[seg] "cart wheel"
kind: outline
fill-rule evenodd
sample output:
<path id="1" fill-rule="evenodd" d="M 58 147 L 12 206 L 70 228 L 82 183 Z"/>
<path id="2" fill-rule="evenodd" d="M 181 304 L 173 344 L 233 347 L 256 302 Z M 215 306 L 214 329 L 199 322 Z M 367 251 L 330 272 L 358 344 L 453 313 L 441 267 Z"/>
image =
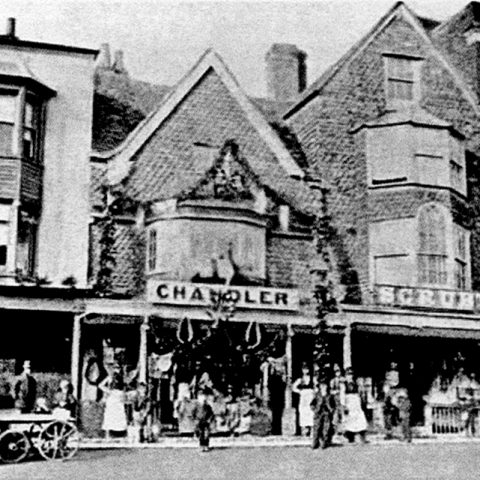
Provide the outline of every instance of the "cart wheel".
<path id="1" fill-rule="evenodd" d="M 73 423 L 57 420 L 48 424 L 41 432 L 38 438 L 37 444 L 37 448 L 41 456 L 48 460 L 67 460 L 73 457 L 77 451 L 79 446 L 79 436 L 77 428 Z"/>
<path id="2" fill-rule="evenodd" d="M 25 434 L 19 431 L 8 430 L 0 435 L 0 460 L 6 463 L 17 463 L 24 459 L 28 454 L 30 447 L 29 442 Z"/>

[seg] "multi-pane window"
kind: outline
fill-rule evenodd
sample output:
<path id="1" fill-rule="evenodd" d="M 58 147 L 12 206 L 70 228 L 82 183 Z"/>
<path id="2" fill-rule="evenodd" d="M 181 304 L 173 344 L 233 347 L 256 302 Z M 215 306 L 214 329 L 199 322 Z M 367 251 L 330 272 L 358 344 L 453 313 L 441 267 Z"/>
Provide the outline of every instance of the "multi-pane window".
<path id="1" fill-rule="evenodd" d="M 455 269 L 454 273 L 455 279 L 455 285 L 457 289 L 463 290 L 467 288 L 467 235 L 465 231 L 462 227 L 456 225 L 454 226 L 455 244 Z"/>
<path id="2" fill-rule="evenodd" d="M 24 113 L 23 136 L 23 156 L 32 160 L 38 158 L 38 139 L 39 117 L 39 105 L 33 98 L 26 100 Z"/>
<path id="3" fill-rule="evenodd" d="M 35 268 L 35 261 L 37 229 L 36 219 L 22 212 L 19 219 L 18 226 L 17 246 L 16 267 L 25 274 L 31 276 L 34 274 Z"/>
<path id="4" fill-rule="evenodd" d="M 157 232 L 154 228 L 148 231 L 148 243 L 147 247 L 148 255 L 148 271 L 152 271 L 156 270 L 157 262 Z"/>
<path id="5" fill-rule="evenodd" d="M 417 61 L 416 60 L 404 57 L 387 56 L 386 58 L 387 78 L 387 99 L 390 101 L 400 100 L 401 101 L 413 101 L 415 98 L 415 70 Z"/>
<path id="6" fill-rule="evenodd" d="M 12 156 L 14 153 L 14 138 L 13 134 L 14 130 L 15 117 L 17 98 L 15 92 L 5 91 L 0 90 L 0 156 Z"/>
<path id="7" fill-rule="evenodd" d="M 432 204 L 422 208 L 419 214 L 419 240 L 418 263 L 419 284 L 438 285 L 446 285 L 447 279 L 446 227 L 444 215 L 438 206 Z"/>
<path id="8" fill-rule="evenodd" d="M 462 193 L 465 193 L 466 174 L 465 173 L 465 158 L 464 149 L 462 143 L 455 139 L 451 139 L 450 148 L 450 175 L 451 187 Z"/>

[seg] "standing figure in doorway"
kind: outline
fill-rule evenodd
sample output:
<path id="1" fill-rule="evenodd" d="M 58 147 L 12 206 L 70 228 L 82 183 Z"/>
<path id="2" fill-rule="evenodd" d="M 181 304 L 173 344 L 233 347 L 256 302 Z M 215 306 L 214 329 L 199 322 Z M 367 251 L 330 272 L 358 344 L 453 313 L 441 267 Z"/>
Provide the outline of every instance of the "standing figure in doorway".
<path id="1" fill-rule="evenodd" d="M 104 416 L 102 429 L 106 432 L 106 437 L 110 438 L 110 432 L 123 432 L 127 430 L 127 420 L 125 408 L 125 388 L 122 371 L 119 365 L 116 365 L 111 375 L 107 376 L 99 385 L 99 387 L 106 395 Z"/>
<path id="2" fill-rule="evenodd" d="M 310 406 L 314 396 L 313 383 L 309 368 L 306 364 L 302 364 L 302 376 L 295 381 L 292 386 L 292 391 L 299 395 L 298 411 L 299 415 L 299 427 L 300 425 L 302 435 L 309 436 L 313 425 L 313 412 Z"/>
<path id="3" fill-rule="evenodd" d="M 209 444 L 211 424 L 214 418 L 213 410 L 211 406 L 208 402 L 208 396 L 212 393 L 208 389 L 199 391 L 197 402 L 192 413 L 196 425 L 195 432 L 199 439 L 200 448 L 204 453 L 210 450 Z"/>
<path id="4" fill-rule="evenodd" d="M 31 374 L 31 364 L 30 360 L 25 360 L 23 363 L 23 370 L 15 386 L 15 407 L 21 410 L 22 413 L 31 413 L 35 408 L 37 388 L 37 382 Z"/>
<path id="5" fill-rule="evenodd" d="M 346 372 L 345 394 L 344 417 L 344 424 L 343 424 L 345 435 L 350 443 L 354 442 L 356 434 L 359 434 L 361 439 L 362 443 L 367 443 L 366 439 L 367 421 L 361 405 L 361 400 L 358 389 L 358 386 L 354 378 L 353 370 L 350 367 Z"/>

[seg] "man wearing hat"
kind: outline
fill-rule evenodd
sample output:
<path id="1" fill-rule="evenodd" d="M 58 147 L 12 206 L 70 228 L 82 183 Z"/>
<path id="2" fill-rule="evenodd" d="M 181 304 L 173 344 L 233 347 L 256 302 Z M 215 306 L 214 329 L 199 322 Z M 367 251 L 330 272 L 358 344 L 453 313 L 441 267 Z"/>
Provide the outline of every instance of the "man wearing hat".
<path id="1" fill-rule="evenodd" d="M 208 395 L 211 395 L 212 391 L 207 387 L 199 391 L 196 404 L 192 412 L 192 416 L 196 425 L 195 432 L 199 439 L 199 444 L 202 451 L 205 452 L 209 451 L 209 444 L 211 423 L 212 423 L 214 416 L 213 410 L 211 406 L 208 402 Z"/>

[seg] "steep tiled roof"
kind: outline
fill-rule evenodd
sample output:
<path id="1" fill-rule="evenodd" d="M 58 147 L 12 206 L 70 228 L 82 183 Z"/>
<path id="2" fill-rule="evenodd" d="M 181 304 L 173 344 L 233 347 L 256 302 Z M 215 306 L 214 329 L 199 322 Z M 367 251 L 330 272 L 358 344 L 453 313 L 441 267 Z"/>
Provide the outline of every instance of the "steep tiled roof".
<path id="1" fill-rule="evenodd" d="M 331 66 L 314 82 L 306 89 L 295 103 L 284 112 L 283 118 L 286 119 L 290 117 L 298 111 L 312 99 L 319 94 L 322 90 L 335 76 L 337 72 L 350 62 L 366 48 L 373 41 L 375 37 L 387 27 L 391 21 L 399 15 L 408 22 L 422 39 L 425 45 L 436 58 L 441 62 L 443 66 L 450 74 L 458 87 L 462 92 L 464 96 L 475 110 L 480 113 L 476 93 L 465 80 L 457 65 L 453 62 L 449 56 L 445 55 L 445 49 L 438 49 L 438 43 L 434 39 L 437 30 L 443 29 L 442 24 L 432 30 L 432 23 L 428 22 L 414 14 L 403 2 L 397 2 L 377 23 L 370 31 L 347 51 L 336 63 Z"/>
<path id="2" fill-rule="evenodd" d="M 279 162 L 264 136 L 252 124 L 234 96 L 216 71 L 211 68 L 176 106 L 169 117 L 164 120 L 146 142 L 130 160 L 133 165 L 125 182 L 126 194 L 142 202 L 147 202 L 177 195 L 198 181 L 211 165 L 207 159 L 203 165 L 194 154 L 194 143 L 208 144 L 219 149 L 227 139 L 234 139 L 240 147 L 240 154 L 249 164 L 261 183 L 293 207 L 303 211 L 310 211 L 315 208 L 315 194 L 301 181 L 293 179 Z M 289 154 L 282 142 L 277 148 L 285 148 L 284 156 Z M 270 128 L 265 120 L 261 117 L 266 129 Z M 267 135 L 275 135 L 275 131 L 268 131 Z"/>
<path id="3" fill-rule="evenodd" d="M 107 174 L 107 164 L 104 162 L 100 162 L 90 161 L 90 204 L 91 208 L 96 209 L 103 209 L 104 197 L 104 187 L 106 186 Z"/>
<path id="4" fill-rule="evenodd" d="M 94 151 L 101 152 L 109 151 L 123 142 L 128 135 L 138 124 L 148 114 L 158 106 L 171 88 L 163 85 L 155 85 L 133 79 L 126 75 L 107 70 L 101 70 L 96 73 L 95 91 L 93 113 L 93 133 L 92 147 Z"/>

